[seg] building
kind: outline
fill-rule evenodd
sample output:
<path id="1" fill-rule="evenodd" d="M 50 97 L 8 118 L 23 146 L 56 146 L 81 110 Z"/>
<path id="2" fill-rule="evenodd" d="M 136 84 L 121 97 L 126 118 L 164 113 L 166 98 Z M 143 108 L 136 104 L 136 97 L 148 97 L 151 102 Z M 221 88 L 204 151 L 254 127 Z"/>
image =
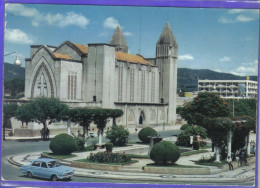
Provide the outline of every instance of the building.
<path id="1" fill-rule="evenodd" d="M 258 82 L 249 80 L 198 80 L 198 92 L 213 92 L 218 94 L 223 98 L 257 98 L 257 86 Z"/>
<path id="2" fill-rule="evenodd" d="M 145 58 L 141 55 L 133 55 L 128 53 L 128 46 L 124 36 L 119 26 L 116 29 L 111 39 L 109 44 L 92 44 L 84 45 L 66 41 L 57 47 L 48 45 L 32 45 L 30 58 L 25 59 L 26 64 L 25 71 L 25 99 L 31 99 L 39 96 L 52 97 L 57 98 L 66 103 L 71 107 L 94 107 L 120 109 L 124 110 L 124 115 L 117 119 L 117 123 L 122 125 L 141 124 L 174 124 L 176 119 L 176 101 L 177 79 L 177 62 L 178 46 L 171 29 L 167 22 L 156 45 L 156 58 Z"/>

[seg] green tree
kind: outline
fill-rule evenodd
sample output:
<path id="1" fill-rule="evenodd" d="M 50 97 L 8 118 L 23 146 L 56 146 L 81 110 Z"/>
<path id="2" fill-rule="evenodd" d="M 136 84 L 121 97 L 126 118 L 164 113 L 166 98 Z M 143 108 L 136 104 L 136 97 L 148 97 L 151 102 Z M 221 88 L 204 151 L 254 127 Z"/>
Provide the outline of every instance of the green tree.
<path id="1" fill-rule="evenodd" d="M 83 132 L 85 140 L 87 138 L 88 130 L 89 127 L 91 122 L 93 121 L 93 110 L 88 108 L 76 108 L 74 109 L 70 109 L 69 112 L 69 116 L 72 122 L 79 123 L 79 125 L 83 127 Z"/>
<path id="2" fill-rule="evenodd" d="M 5 130 L 7 126 L 7 123 L 9 119 L 15 116 L 15 113 L 17 109 L 17 104 L 4 104 L 3 107 L 3 140 L 5 140 Z"/>
<path id="3" fill-rule="evenodd" d="M 103 143 L 102 142 L 102 138 L 104 129 L 106 126 L 107 122 L 108 122 L 110 117 L 111 109 L 92 109 L 93 115 L 93 121 L 97 126 L 98 130 L 99 144 Z"/>
<path id="4" fill-rule="evenodd" d="M 228 105 L 224 99 L 220 98 L 218 94 L 212 93 L 200 93 L 192 102 L 188 103 L 181 109 L 180 114 L 189 124 L 194 125 L 198 125 L 203 127 L 207 130 L 208 136 L 212 141 L 213 143 L 220 147 L 225 143 L 228 131 L 233 130 L 235 125 L 232 123 L 231 118 L 227 118 L 231 113 Z"/>
<path id="5" fill-rule="evenodd" d="M 66 108 L 68 108 L 67 105 L 61 103 L 58 99 L 53 98 L 49 98 L 39 97 L 41 98 L 36 98 L 27 104 L 25 104 L 29 106 L 24 110 L 28 109 L 31 114 L 33 118 L 31 121 L 35 121 L 41 123 L 42 123 L 44 132 L 43 137 L 44 141 L 46 138 L 46 134 L 45 134 L 47 126 L 47 122 L 48 120 L 50 124 L 53 120 L 61 120 L 62 118 L 62 111 Z M 17 119 L 18 117 L 19 119 L 24 112 L 23 110 L 18 109 L 16 115 Z"/>
<path id="6" fill-rule="evenodd" d="M 117 125 L 116 124 L 116 118 L 117 118 L 123 115 L 123 110 L 119 109 L 111 109 L 110 112 L 110 116 L 113 120 L 113 126 Z"/>
<path id="7" fill-rule="evenodd" d="M 22 122 L 22 127 L 24 123 L 25 123 L 27 127 L 27 124 L 32 121 L 33 121 L 34 118 L 31 106 L 31 103 L 28 103 L 23 105 L 19 107 L 18 106 L 17 112 L 16 110 L 15 115 L 16 119 Z"/>
<path id="8" fill-rule="evenodd" d="M 226 100 L 227 103 L 231 112 L 233 111 L 233 101 L 234 103 L 234 113 L 235 119 L 239 118 L 243 116 L 257 117 L 256 116 L 256 110 L 257 100 L 255 99 L 245 99 L 233 100 L 230 99 Z"/>
<path id="9" fill-rule="evenodd" d="M 20 93 L 24 92 L 24 86 L 25 84 L 24 79 L 20 78 L 13 78 L 15 79 L 10 79 L 4 80 L 4 92 L 9 94 L 13 97 L 17 96 Z"/>

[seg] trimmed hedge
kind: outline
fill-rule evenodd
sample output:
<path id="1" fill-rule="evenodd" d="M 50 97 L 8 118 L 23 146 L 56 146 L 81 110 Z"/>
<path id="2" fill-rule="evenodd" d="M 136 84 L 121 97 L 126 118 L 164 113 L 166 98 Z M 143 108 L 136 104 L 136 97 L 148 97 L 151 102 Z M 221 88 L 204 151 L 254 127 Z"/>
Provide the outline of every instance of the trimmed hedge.
<path id="1" fill-rule="evenodd" d="M 71 153 L 77 150 L 77 144 L 74 138 L 71 136 L 67 134 L 63 133 L 64 134 L 60 134 L 51 139 L 51 141 L 49 147 L 53 154 L 66 155 Z"/>
<path id="2" fill-rule="evenodd" d="M 113 143 L 108 142 L 108 143 L 105 144 L 106 150 L 108 152 L 112 152 L 113 148 Z"/>
<path id="3" fill-rule="evenodd" d="M 176 162 L 179 158 L 181 154 L 180 149 L 174 144 L 168 141 L 161 141 L 153 146 L 151 150 L 150 155 L 151 160 L 152 160 L 157 164 L 172 164 Z"/>
<path id="4" fill-rule="evenodd" d="M 148 136 L 156 136 L 158 135 L 157 131 L 153 129 L 150 127 L 146 127 L 142 129 L 141 129 L 138 134 L 138 138 L 144 143 L 148 143 L 150 142 L 150 138 L 149 140 Z"/>
<path id="5" fill-rule="evenodd" d="M 188 124 L 185 124 L 181 126 L 180 130 L 184 130 L 192 126 Z"/>
<path id="6" fill-rule="evenodd" d="M 200 143 L 198 141 L 194 141 L 193 144 L 193 149 L 195 150 L 199 150 L 200 146 Z"/>

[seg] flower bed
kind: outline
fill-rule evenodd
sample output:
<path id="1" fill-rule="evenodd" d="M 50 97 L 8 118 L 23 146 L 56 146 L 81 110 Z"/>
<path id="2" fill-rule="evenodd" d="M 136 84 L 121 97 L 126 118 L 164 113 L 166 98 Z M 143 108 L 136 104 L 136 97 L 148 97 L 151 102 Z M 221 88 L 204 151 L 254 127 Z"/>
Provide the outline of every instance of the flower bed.
<path id="1" fill-rule="evenodd" d="M 88 160 L 92 162 L 107 163 L 126 163 L 131 161 L 131 158 L 127 155 L 124 153 L 122 154 L 109 152 L 105 151 L 106 152 L 100 152 L 93 154 L 92 152 L 88 158 Z"/>

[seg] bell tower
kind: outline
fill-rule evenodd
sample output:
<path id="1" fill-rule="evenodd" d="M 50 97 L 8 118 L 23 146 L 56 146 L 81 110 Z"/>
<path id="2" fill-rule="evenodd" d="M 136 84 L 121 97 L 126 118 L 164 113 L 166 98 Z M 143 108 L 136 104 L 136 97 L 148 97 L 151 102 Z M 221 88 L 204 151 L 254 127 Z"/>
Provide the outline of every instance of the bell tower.
<path id="1" fill-rule="evenodd" d="M 167 22 L 157 42 L 156 47 L 156 65 L 158 66 L 159 70 L 159 90 L 160 102 L 166 104 L 168 104 L 168 120 L 167 124 L 175 124 L 176 120 L 176 106 L 177 84 L 177 64 L 178 50 L 178 46 L 174 36 L 170 27 L 169 23 Z"/>
<path id="2" fill-rule="evenodd" d="M 123 52 L 128 53 L 128 46 L 122 31 L 120 27 L 121 26 L 117 26 L 117 27 L 110 41 L 110 44 L 115 46 L 115 50 L 118 51 L 119 51 Z"/>

